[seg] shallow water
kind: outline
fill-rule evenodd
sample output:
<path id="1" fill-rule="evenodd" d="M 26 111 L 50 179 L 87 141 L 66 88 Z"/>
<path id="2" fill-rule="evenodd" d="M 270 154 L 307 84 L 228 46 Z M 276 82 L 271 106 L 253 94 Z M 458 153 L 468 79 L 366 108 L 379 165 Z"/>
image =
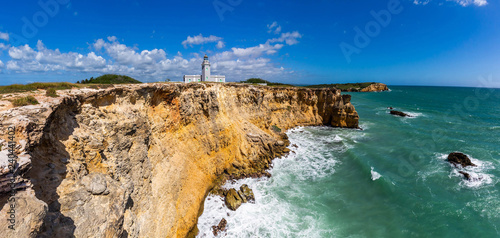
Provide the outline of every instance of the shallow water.
<path id="1" fill-rule="evenodd" d="M 208 197 L 205 203 L 205 211 L 199 220 L 200 237 L 214 237 L 210 227 L 224 218 L 228 221 L 228 230 L 218 237 L 500 237 L 500 149 L 500 90 L 434 87 L 391 87 L 391 92 L 369 93 L 352 93 L 352 101 L 360 116 L 360 126 L 365 130 L 359 130 L 318 127 L 295 128 L 287 132 L 292 143 L 299 147 L 289 147 L 295 152 L 283 158 L 275 159 L 271 171 L 272 177 L 268 179 L 245 179 L 225 186 L 237 188 L 245 182 L 255 192 L 256 204 L 245 203 L 236 211 L 227 210 L 220 197 Z M 460 151 L 467 154 L 477 166 L 463 169 L 455 168 L 445 161 L 448 154 L 454 151 Z M 397 117 L 389 114 L 389 106 L 414 116 L 410 118 Z M 471 181 L 464 180 L 459 170 L 468 172 L 472 177 Z"/>

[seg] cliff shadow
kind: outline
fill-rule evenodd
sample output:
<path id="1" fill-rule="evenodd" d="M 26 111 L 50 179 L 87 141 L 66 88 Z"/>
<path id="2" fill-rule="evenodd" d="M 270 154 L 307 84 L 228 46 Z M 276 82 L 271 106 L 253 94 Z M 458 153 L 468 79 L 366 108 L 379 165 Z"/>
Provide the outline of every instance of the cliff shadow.
<path id="1" fill-rule="evenodd" d="M 75 117 L 79 112 L 76 101 L 69 102 L 66 100 L 56 109 L 47 120 L 42 136 L 38 144 L 29 149 L 32 157 L 32 168 L 28 175 L 32 182 L 36 197 L 48 204 L 48 211 L 45 217 L 40 231 L 37 237 L 74 237 L 74 232 L 76 228 L 73 220 L 69 217 L 63 215 L 60 211 L 61 205 L 59 202 L 59 196 L 57 193 L 57 189 L 66 177 L 68 171 L 66 165 L 69 161 L 70 155 L 66 150 L 65 145 L 61 142 L 66 140 L 72 135 L 75 128 L 79 127 Z"/>

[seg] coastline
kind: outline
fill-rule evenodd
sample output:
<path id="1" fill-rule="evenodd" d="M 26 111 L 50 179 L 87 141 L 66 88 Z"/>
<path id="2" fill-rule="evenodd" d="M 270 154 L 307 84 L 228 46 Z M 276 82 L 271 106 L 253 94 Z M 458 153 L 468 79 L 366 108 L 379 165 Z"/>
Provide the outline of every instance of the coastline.
<path id="1" fill-rule="evenodd" d="M 87 233 L 91 230 L 97 234 L 121 234 L 155 236 L 186 236 L 195 226 L 205 198 L 220 176 L 226 174 L 233 178 L 262 175 L 273 159 L 286 153 L 287 139 L 281 131 L 297 126 L 320 125 L 358 128 L 358 117 L 348 95 L 341 95 L 339 90 L 269 87 L 229 84 L 204 83 L 200 84 L 158 84 L 122 85 L 107 89 L 66 96 L 58 102 L 12 109 L 3 112 L 3 125 L 18 124 L 17 138 L 28 142 L 17 152 L 30 156 L 32 169 L 22 179 L 33 182 L 33 187 L 19 193 L 36 192 L 32 198 L 40 202 L 39 209 L 43 210 L 38 219 L 46 220 L 27 227 L 32 232 L 44 231 L 46 235 L 57 230 L 76 235 Z M 92 216 L 102 221 L 102 227 L 96 230 L 79 217 Z M 104 210 L 97 212 L 94 204 L 104 204 Z M 55 217 L 55 223 L 49 225 L 48 217 Z M 72 219 L 74 225 L 62 221 Z M 58 182 L 49 182 L 45 176 Z M 20 233 L 6 235 L 12 238 Z"/>

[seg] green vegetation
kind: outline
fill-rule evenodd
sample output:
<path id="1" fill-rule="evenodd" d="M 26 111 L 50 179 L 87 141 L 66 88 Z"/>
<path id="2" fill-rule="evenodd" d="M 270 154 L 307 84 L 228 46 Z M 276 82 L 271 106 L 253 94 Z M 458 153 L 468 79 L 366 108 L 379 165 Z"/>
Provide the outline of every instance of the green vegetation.
<path id="1" fill-rule="evenodd" d="M 82 82 L 78 81 L 77 84 L 134 84 L 143 83 L 129 76 L 112 74 L 107 74 L 96 78 L 91 77 L 90 79 L 86 79 L 81 81 Z"/>
<path id="2" fill-rule="evenodd" d="M 280 133 L 282 131 L 281 128 L 277 127 L 279 126 L 273 125 L 271 126 L 273 127 L 271 127 L 273 131 L 276 131 L 274 132 Z"/>
<path id="3" fill-rule="evenodd" d="M 12 103 L 14 107 L 19 107 L 29 105 L 35 105 L 40 103 L 32 96 L 27 96 L 25 97 L 19 98 L 11 100 Z"/>
<path id="4" fill-rule="evenodd" d="M 58 97 L 56 89 L 52 88 L 48 88 L 46 91 L 46 96 L 53 97 Z"/>
<path id="5" fill-rule="evenodd" d="M 371 82 L 367 82 L 363 83 L 355 83 L 337 84 L 324 84 L 305 86 L 308 88 L 336 88 L 342 90 L 346 90 L 351 88 L 358 89 L 362 89 L 369 86 L 369 85 L 374 84 Z"/>
<path id="6" fill-rule="evenodd" d="M 288 84 L 279 83 L 271 82 L 268 81 L 260 78 L 251 78 L 244 81 L 240 81 L 240 83 L 260 84 L 263 83 L 267 84 L 267 86 L 278 86 L 291 87 L 295 87 L 294 85 Z"/>
<path id="7" fill-rule="evenodd" d="M 22 92 L 35 91 L 39 89 L 42 89 L 47 90 L 45 89 L 52 88 L 58 90 L 70 89 L 75 87 L 79 87 L 78 85 L 70 83 L 64 82 L 60 82 L 62 83 L 34 83 L 25 85 L 17 84 L 6 86 L 1 86 L 0 89 L 0 94 L 15 93 Z"/>

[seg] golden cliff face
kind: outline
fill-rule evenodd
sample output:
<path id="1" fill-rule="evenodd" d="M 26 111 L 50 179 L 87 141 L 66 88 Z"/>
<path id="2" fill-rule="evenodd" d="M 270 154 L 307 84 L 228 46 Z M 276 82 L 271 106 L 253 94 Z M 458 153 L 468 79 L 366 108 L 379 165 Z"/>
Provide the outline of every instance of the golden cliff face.
<path id="1" fill-rule="evenodd" d="M 34 237 L 38 233 L 42 237 L 66 236 L 72 234 L 77 237 L 122 237 L 125 233 L 129 237 L 186 237 L 195 226 L 205 196 L 214 186 L 218 178 L 224 174 L 236 177 L 253 175 L 266 169 L 272 158 L 283 154 L 288 143 L 284 134 L 279 132 L 298 126 L 319 125 L 354 128 L 358 128 L 358 115 L 350 101 L 350 95 L 341 95 L 338 89 L 325 89 L 278 88 L 232 84 L 203 83 L 199 84 L 153 84 L 129 85 L 67 97 L 58 104 L 50 105 L 40 105 L 38 109 L 17 108 L 3 113 L 2 125 L 17 125 L 16 137 L 27 141 L 17 153 L 27 152 L 32 168 L 22 179 L 31 180 L 32 187 L 18 192 L 17 196 L 30 197 L 39 203 L 32 202 L 19 210 L 36 210 L 38 215 L 22 221 L 27 228 L 16 232 L 6 231 L 7 237 Z M 4 198 L 1 202 L 0 226 L 7 227 L 4 223 L 8 205 Z"/>

